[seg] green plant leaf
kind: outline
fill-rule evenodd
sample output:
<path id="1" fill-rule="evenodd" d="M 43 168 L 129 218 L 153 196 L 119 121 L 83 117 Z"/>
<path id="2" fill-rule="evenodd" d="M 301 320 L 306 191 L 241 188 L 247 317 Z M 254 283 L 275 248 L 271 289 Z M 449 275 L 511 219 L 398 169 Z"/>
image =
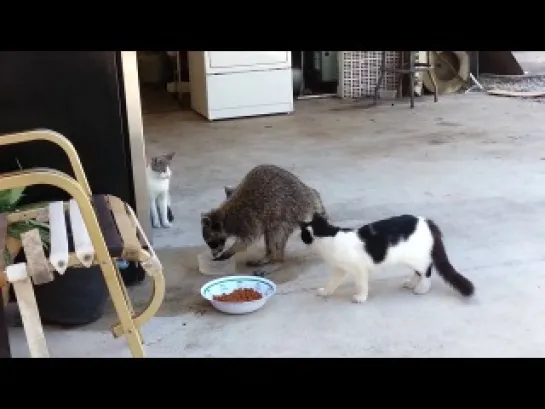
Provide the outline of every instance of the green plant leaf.
<path id="1" fill-rule="evenodd" d="M 23 233 L 37 228 L 42 242 L 43 247 L 47 250 L 50 245 L 50 232 L 48 223 L 40 222 L 34 219 L 31 219 L 10 224 L 7 229 L 7 235 L 16 239 L 20 240 Z M 4 190 L 0 190 L 0 212 L 9 212 L 16 211 L 18 203 L 24 195 L 25 187 L 21 188 L 17 188 Z M 6 266 L 7 265 L 11 264 L 12 260 L 11 261 L 9 253 L 5 247 L 3 254 Z M 21 206 L 27 209 L 34 208 L 43 207 L 45 202 L 43 203 Z"/>
<path id="2" fill-rule="evenodd" d="M 0 212 L 7 212 L 13 210 L 22 197 L 25 189 L 23 186 L 22 188 L 18 188 L 3 190 L 0 191 Z"/>
<path id="3" fill-rule="evenodd" d="M 43 223 L 39 222 L 35 220 L 30 220 L 26 221 L 22 221 L 10 224 L 7 229 L 7 233 L 9 236 L 19 240 L 21 235 L 22 234 L 33 229 L 38 228 L 39 233 L 42 240 L 42 243 L 45 248 L 48 248 L 50 243 L 50 236 L 49 227 Z"/>
<path id="4" fill-rule="evenodd" d="M 9 205 L 14 206 L 19 202 L 23 195 L 23 193 L 25 189 L 25 187 L 20 187 L 22 188 L 14 188 L 9 190 L 10 194 L 9 195 Z"/>
<path id="5" fill-rule="evenodd" d="M 11 191 L 9 190 L 0 190 L 0 206 L 8 206 L 11 193 Z"/>
<path id="6" fill-rule="evenodd" d="M 15 238 L 13 239 L 21 240 L 21 234 L 22 234 L 33 229 L 38 229 L 43 246 L 46 250 L 49 248 L 51 239 L 49 231 L 49 224 L 30 219 L 10 224 L 8 227 L 7 232 L 8 236 Z M 4 213 L 16 211 L 17 205 L 24 195 L 25 187 L 20 188 L 8 189 L 0 190 L 0 212 Z M 4 247 L 4 253 L 3 255 L 6 265 L 11 263 L 9 252 Z M 43 203 L 24 206 L 29 209 L 32 208 L 43 207 Z"/>
<path id="7" fill-rule="evenodd" d="M 49 224 L 32 219 L 31 219 L 27 222 L 36 227 L 44 228 L 43 229 L 49 230 Z"/>
<path id="8" fill-rule="evenodd" d="M 10 265 L 12 263 L 12 259 L 10 254 L 6 247 L 3 252 L 4 264 L 6 266 Z"/>

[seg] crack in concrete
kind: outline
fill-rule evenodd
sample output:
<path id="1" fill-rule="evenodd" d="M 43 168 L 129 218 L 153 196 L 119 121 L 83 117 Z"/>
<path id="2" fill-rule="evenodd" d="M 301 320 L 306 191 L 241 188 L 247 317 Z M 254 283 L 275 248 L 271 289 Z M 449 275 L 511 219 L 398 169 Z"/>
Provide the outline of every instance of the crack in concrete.
<path id="1" fill-rule="evenodd" d="M 274 295 L 287 295 L 303 293 L 314 291 L 318 289 L 320 287 L 314 287 L 312 288 L 304 288 L 296 289 L 289 291 L 278 292 Z"/>

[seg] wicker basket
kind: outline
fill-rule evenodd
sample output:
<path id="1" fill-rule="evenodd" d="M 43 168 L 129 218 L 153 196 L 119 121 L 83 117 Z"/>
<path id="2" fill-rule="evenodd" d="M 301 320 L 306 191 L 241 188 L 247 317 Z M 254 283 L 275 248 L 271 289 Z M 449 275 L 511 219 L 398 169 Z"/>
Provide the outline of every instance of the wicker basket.
<path id="1" fill-rule="evenodd" d="M 372 96 L 380 74 L 380 67 L 382 55 L 382 51 L 339 51 L 339 76 L 338 95 L 344 99 L 351 99 Z M 399 76 L 393 73 L 385 73 L 385 77 L 382 84 L 381 89 L 393 91 L 398 90 Z M 395 51 L 386 51 L 386 67 L 393 68 L 398 68 L 401 64 L 402 57 L 401 52 Z"/>

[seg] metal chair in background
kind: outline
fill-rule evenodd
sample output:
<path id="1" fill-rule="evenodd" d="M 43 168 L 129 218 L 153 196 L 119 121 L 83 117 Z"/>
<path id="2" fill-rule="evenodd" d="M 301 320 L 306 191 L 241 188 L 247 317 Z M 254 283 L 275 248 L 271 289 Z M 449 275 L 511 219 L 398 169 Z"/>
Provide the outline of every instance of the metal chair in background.
<path id="1" fill-rule="evenodd" d="M 421 72 L 427 73 L 429 75 L 434 86 L 434 102 L 438 102 L 438 89 L 434 69 L 428 62 L 430 61 L 429 54 L 430 56 L 430 51 L 426 52 L 428 57 L 426 62 L 415 62 L 415 51 L 408 51 L 409 58 L 408 64 L 406 64 L 403 58 L 401 67 L 392 68 L 386 66 L 386 51 L 381 51 L 381 55 L 380 72 L 378 80 L 375 87 L 374 96 L 374 105 L 378 103 L 380 88 L 383 83 L 386 73 L 400 74 L 400 82 L 403 75 L 408 74 L 409 78 L 409 86 L 410 108 L 414 108 L 414 94 L 415 74 Z"/>

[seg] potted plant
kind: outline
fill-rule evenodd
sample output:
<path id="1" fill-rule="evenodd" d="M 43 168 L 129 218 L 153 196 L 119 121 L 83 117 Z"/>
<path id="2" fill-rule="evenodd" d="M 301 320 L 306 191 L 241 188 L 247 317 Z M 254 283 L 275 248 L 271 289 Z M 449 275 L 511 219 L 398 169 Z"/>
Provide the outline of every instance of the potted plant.
<path id="1" fill-rule="evenodd" d="M 35 286 L 34 289 L 40 315 L 43 323 L 62 325 L 82 325 L 93 322 L 102 316 L 106 300 L 108 295 L 101 270 L 97 265 L 89 268 L 81 267 L 69 267 L 62 276 L 54 272 L 55 279 L 51 282 Z M 40 235 L 47 255 L 50 243 L 49 224 L 32 219 L 9 224 L 7 232 L 6 245 L 3 251 L 5 265 L 25 260 L 20 237 L 22 233 L 37 228 Z M 23 206 L 17 206 L 24 195 L 24 188 L 0 191 L 0 212 L 7 213 L 47 206 L 47 202 Z M 72 240 L 70 234 L 67 240 Z M 9 300 L 4 293 L 4 299 Z M 14 298 L 13 292 L 10 298 Z"/>
<path id="2" fill-rule="evenodd" d="M 5 265 L 11 264 L 19 252 L 22 246 L 20 238 L 21 234 L 36 228 L 38 229 L 43 244 L 47 251 L 50 242 L 49 231 L 49 224 L 30 219 L 13 223 L 8 226 L 7 230 L 6 247 L 3 252 Z M 17 208 L 17 206 L 23 196 L 24 188 L 13 188 L 15 189 L 3 190 L 0 191 L 0 213 L 10 213 L 19 210 L 23 210 L 23 208 Z M 39 207 L 39 205 L 31 205 L 23 207 L 27 209 L 34 207 Z"/>
<path id="3" fill-rule="evenodd" d="M 27 221 L 21 221 L 13 223 L 8 226 L 5 247 L 2 252 L 2 256 L 4 260 L 4 265 L 8 265 L 12 263 L 19 253 L 22 247 L 20 235 L 25 232 L 35 228 L 39 229 L 40 235 L 45 247 L 49 246 L 49 225 L 34 220 L 29 220 Z M 13 188 L 15 189 L 3 190 L 0 191 L 0 213 L 9 213 L 17 210 L 17 205 L 23 196 L 24 188 Z M 4 303 L 7 304 L 9 300 L 9 287 L 4 287 L 2 295 Z"/>

